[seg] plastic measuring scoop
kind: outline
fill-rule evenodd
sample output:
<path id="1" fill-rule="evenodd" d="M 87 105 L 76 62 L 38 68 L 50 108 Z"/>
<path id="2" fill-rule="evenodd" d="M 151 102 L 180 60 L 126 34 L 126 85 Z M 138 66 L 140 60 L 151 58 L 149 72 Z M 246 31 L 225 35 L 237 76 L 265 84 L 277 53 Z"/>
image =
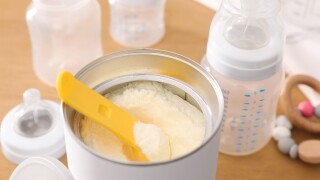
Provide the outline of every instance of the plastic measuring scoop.
<path id="1" fill-rule="evenodd" d="M 132 161 L 147 162 L 149 161 L 145 154 L 142 151 L 140 147 L 136 144 L 134 136 L 134 124 L 140 122 L 136 118 L 132 116 L 127 112 L 119 107 L 103 96 L 98 93 L 94 91 L 78 80 L 74 78 L 72 74 L 68 72 L 62 72 L 58 75 L 57 82 L 57 90 L 60 97 L 63 102 L 76 110 L 80 113 L 104 127 L 112 132 L 124 142 L 123 151 L 127 158 Z"/>

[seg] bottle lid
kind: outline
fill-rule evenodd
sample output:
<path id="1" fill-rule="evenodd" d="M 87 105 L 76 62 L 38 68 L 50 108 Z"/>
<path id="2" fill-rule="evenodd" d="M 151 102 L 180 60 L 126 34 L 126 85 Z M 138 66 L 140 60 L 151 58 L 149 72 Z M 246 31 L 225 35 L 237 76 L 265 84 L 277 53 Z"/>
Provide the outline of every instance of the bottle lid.
<path id="1" fill-rule="evenodd" d="M 277 23 L 277 11 L 264 11 L 266 4 L 272 7 L 269 9 L 278 9 L 279 4 L 269 0 L 242 0 L 237 11 L 232 11 L 228 8 L 229 18 L 223 17 L 214 21 L 211 30 L 207 48 L 207 58 L 209 63 L 215 70 L 224 75 L 236 79 L 246 81 L 253 81 L 262 80 L 272 76 L 274 74 L 282 67 L 282 54 L 284 42 L 284 35 L 282 25 Z M 222 8 L 224 8 L 230 2 L 227 0 Z M 236 9 L 236 5 L 232 8 Z"/>
<path id="2" fill-rule="evenodd" d="M 40 99 L 40 92 L 36 89 L 29 89 L 24 92 L 23 97 L 24 102 L 17 106 L 7 113 L 2 122 L 1 127 L 1 141 L 3 153 L 8 160 L 16 164 L 18 164 L 30 156 L 49 155 L 58 158 L 62 156 L 65 152 L 65 147 L 63 127 L 63 119 L 59 112 L 59 105 L 54 102 Z"/>
<path id="3" fill-rule="evenodd" d="M 282 44 L 277 40 L 271 39 L 268 45 L 264 47 L 257 49 L 241 49 L 232 45 L 220 34 L 210 38 L 208 43 L 206 56 L 210 65 L 211 66 L 220 73 L 226 76 L 236 79 L 246 81 L 256 81 L 265 79 L 270 77 L 281 69 L 282 65 Z"/>
<path id="4" fill-rule="evenodd" d="M 70 172 L 61 162 L 54 158 L 49 156 L 41 156 L 37 157 L 31 157 L 25 160 L 17 166 L 17 167 L 11 175 L 9 180 L 24 180 L 28 179 L 37 180 L 44 180 L 42 179 L 51 180 L 74 180 Z"/>

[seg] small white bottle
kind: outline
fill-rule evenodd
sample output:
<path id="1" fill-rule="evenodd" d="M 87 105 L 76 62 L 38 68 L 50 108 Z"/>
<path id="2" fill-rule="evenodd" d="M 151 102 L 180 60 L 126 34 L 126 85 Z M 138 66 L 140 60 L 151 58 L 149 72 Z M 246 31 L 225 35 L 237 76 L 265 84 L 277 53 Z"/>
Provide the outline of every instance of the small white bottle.
<path id="1" fill-rule="evenodd" d="M 110 29 L 111 37 L 117 42 L 122 45 L 132 47 L 148 47 L 156 43 L 161 40 L 165 32 L 164 13 L 164 9 L 166 0 L 109 0 L 110 10 L 110 18 L 111 16 Z"/>
<path id="2" fill-rule="evenodd" d="M 28 26 L 31 39 L 33 62 L 34 71 L 41 80 L 49 85 L 53 86 L 55 85 L 56 77 L 61 70 L 67 70 L 73 73 L 75 73 L 87 64 L 102 55 L 101 36 L 101 19 L 100 6 L 96 0 L 33 0 L 26 13 L 26 19 Z"/>
<path id="3" fill-rule="evenodd" d="M 202 65 L 215 77 L 222 88 L 225 100 L 224 119 L 220 143 L 220 152 L 232 155 L 245 155 L 253 153 L 259 150 L 267 144 L 271 138 L 271 134 L 273 127 L 275 117 L 277 100 L 284 77 L 284 73 L 282 69 L 282 57 L 285 37 L 281 20 L 279 17 L 280 5 L 279 0 L 224 0 L 212 23 L 209 38 L 206 55 L 202 61 Z"/>

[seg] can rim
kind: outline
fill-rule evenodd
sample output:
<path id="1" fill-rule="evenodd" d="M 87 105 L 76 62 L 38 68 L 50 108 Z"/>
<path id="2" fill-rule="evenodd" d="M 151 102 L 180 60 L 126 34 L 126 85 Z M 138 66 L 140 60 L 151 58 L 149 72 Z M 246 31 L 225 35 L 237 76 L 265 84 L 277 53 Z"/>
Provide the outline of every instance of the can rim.
<path id="1" fill-rule="evenodd" d="M 210 73 L 205 70 L 197 63 L 189 58 L 186 57 L 179 54 L 168 51 L 156 49 L 146 48 L 141 49 L 133 49 L 125 50 L 108 54 L 90 63 L 78 72 L 75 77 L 79 79 L 85 74 L 97 65 L 110 60 L 123 56 L 143 54 L 152 55 L 156 55 L 166 57 L 180 61 L 193 67 L 207 79 L 212 87 L 216 92 L 219 108 L 217 121 L 213 128 L 213 132 L 201 145 L 189 152 L 183 155 L 168 161 L 152 162 L 145 163 L 135 162 L 127 162 L 119 161 L 115 160 L 94 152 L 81 141 L 75 134 L 72 130 L 68 122 L 68 121 L 65 109 L 66 109 L 66 105 L 61 101 L 61 113 L 64 118 L 65 122 L 65 129 L 72 137 L 76 142 L 80 146 L 93 155 L 99 158 L 109 161 L 109 162 L 122 165 L 139 167 L 142 166 L 157 166 L 161 165 L 168 164 L 182 160 L 192 155 L 200 150 L 213 139 L 214 136 L 219 132 L 219 128 L 222 122 L 222 114 L 224 105 L 223 96 L 220 86 Z"/>

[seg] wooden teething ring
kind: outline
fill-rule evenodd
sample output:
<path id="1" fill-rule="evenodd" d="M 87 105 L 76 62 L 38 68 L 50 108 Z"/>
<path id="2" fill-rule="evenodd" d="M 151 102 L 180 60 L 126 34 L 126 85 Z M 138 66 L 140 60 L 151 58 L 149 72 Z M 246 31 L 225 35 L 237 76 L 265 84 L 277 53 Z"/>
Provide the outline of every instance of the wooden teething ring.
<path id="1" fill-rule="evenodd" d="M 306 75 L 293 75 L 295 76 L 290 76 L 286 81 L 279 100 L 285 114 L 288 118 L 295 126 L 312 133 L 320 133 L 320 123 L 314 122 L 307 118 L 303 117 L 293 104 L 292 106 L 291 97 L 291 89 L 300 84 L 303 84 L 308 86 L 318 93 L 320 93 L 320 83 L 318 80 Z"/>

